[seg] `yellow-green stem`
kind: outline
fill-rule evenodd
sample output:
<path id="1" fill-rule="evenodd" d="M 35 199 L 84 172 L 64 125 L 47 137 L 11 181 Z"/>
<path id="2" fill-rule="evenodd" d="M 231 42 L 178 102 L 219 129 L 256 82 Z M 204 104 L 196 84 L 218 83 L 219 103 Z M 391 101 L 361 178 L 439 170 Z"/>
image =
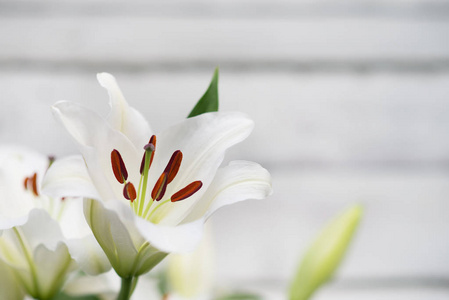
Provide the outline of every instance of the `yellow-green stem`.
<path id="1" fill-rule="evenodd" d="M 133 277 L 128 277 L 126 278 L 122 278 L 121 281 L 121 287 L 117 300 L 129 300 L 132 293 L 133 285 Z"/>

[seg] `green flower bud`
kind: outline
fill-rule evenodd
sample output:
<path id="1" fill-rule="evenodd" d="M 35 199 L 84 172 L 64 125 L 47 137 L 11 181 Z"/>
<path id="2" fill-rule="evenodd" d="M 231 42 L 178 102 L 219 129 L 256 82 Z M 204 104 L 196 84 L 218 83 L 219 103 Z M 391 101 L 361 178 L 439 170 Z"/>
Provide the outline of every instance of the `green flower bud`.
<path id="1" fill-rule="evenodd" d="M 346 251 L 360 220 L 362 213 L 362 209 L 358 204 L 348 209 L 329 223 L 322 231 L 303 257 L 295 277 L 291 285 L 289 297 L 290 300 L 306 300 L 324 283 L 329 280 L 339 265 Z"/>

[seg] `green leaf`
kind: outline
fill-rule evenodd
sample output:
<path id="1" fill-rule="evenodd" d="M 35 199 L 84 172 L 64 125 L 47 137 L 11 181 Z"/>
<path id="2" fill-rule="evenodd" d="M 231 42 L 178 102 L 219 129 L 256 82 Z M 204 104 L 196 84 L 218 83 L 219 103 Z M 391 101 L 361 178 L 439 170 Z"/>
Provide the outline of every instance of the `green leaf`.
<path id="1" fill-rule="evenodd" d="M 308 250 L 303 258 L 295 277 L 291 285 L 289 297 L 290 300 L 304 300 L 309 299 L 312 294 L 324 283 L 330 279 L 342 260 L 351 241 L 355 231 L 358 226 L 362 213 L 362 209 L 358 204 L 351 207 L 333 220 L 324 228 L 315 241 Z"/>
<path id="2" fill-rule="evenodd" d="M 188 116 L 189 118 L 205 113 L 218 111 L 219 104 L 218 89 L 219 70 L 217 66 L 214 72 L 211 82 L 208 88 L 204 94 L 197 103 Z"/>
<path id="3" fill-rule="evenodd" d="M 226 295 L 218 298 L 215 300 L 261 300 L 262 298 L 258 295 L 246 293 L 236 293 L 228 295 Z"/>

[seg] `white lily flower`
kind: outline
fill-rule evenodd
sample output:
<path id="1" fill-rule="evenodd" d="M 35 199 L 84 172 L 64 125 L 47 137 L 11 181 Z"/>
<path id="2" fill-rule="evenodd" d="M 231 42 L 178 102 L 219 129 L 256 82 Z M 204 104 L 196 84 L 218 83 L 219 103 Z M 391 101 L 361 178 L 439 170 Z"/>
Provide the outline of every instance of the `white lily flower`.
<path id="1" fill-rule="evenodd" d="M 0 151 L 0 260 L 9 267 L 20 286 L 30 295 L 39 299 L 51 299 L 60 289 L 68 275 L 76 266 L 69 251 L 68 244 L 72 243 L 76 245 L 83 242 L 89 249 L 96 248 L 92 244 L 93 237 L 89 237 L 89 228 L 83 218 L 81 199 L 55 199 L 42 194 L 40 187 L 40 182 L 50 162 L 48 158 L 36 152 L 13 146 L 1 146 Z M 108 261 L 104 258 L 101 263 L 97 262 L 94 267 L 85 271 L 91 271 L 98 267 L 105 269 L 104 264 Z M 98 245 L 94 252 L 96 257 L 102 257 L 101 249 Z M 87 256 L 84 252 L 76 255 L 78 261 Z M 70 242 L 66 238 L 79 238 Z"/>
<path id="2" fill-rule="evenodd" d="M 57 195 L 69 192 L 73 196 L 85 197 L 85 216 L 94 234 L 118 274 L 123 278 L 138 276 L 150 270 L 170 252 L 182 253 L 194 250 L 201 239 L 203 224 L 210 215 L 220 207 L 246 199 L 262 199 L 271 193 L 270 174 L 258 164 L 245 161 L 236 161 L 219 170 L 226 149 L 246 138 L 253 128 L 253 122 L 242 113 L 209 113 L 185 120 L 157 135 L 157 141 L 145 119 L 126 102 L 113 76 L 104 73 L 98 75 L 99 83 L 109 91 L 111 112 L 106 119 L 95 112 L 75 103 L 63 101 L 52 106 L 55 116 L 71 135 L 80 149 L 82 157 L 73 157 L 54 163 L 43 186 L 47 192 Z"/>

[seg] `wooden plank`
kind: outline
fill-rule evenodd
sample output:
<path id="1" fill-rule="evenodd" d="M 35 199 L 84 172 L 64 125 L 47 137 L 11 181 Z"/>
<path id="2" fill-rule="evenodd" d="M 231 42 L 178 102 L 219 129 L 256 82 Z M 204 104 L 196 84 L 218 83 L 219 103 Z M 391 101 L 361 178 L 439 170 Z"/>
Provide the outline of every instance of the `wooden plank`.
<path id="1" fill-rule="evenodd" d="M 372 16 L 418 18 L 442 18 L 448 15 L 449 4 L 447 0 L 420 0 L 404 1 L 400 0 L 386 1 L 365 0 L 361 1 L 342 0 L 337 2 L 329 0 L 303 0 L 256 1 L 252 0 L 230 1 L 223 0 L 207 1 L 203 0 L 187 1 L 176 0 L 168 2 L 159 2 L 136 0 L 132 0 L 125 2 L 113 0 L 108 1 L 102 0 L 81 1 L 71 0 L 48 0 L 44 1 L 34 0 L 1 0 L 0 5 L 0 14 L 5 16 L 30 15 L 43 15 L 47 16 L 54 15 L 84 16 L 101 15 L 106 16 L 129 15 L 162 16 L 220 17 L 233 18 L 294 18 L 298 17 L 307 18 L 319 16 Z"/>
<path id="2" fill-rule="evenodd" d="M 70 62 L 76 67 L 80 67 L 117 65 L 137 69 L 161 65 L 172 66 L 179 63 L 200 64 L 225 64 L 229 62 L 236 64 L 267 63 L 296 63 L 313 62 L 318 63 L 338 61 L 345 63 L 381 62 L 386 63 L 402 62 L 406 63 L 421 62 L 447 62 L 449 58 L 449 22 L 445 20 L 440 21 L 350 18 L 298 19 L 289 20 L 275 19 L 234 20 L 226 19 L 165 18 L 125 17 L 55 17 L 50 18 L 28 17 L 4 18 L 0 19 L 0 39 L 2 43 L 0 50 L 0 63 L 5 66 L 32 62 L 53 63 L 53 67 Z"/>
<path id="3" fill-rule="evenodd" d="M 361 76 L 346 74 L 297 74 L 230 73 L 223 71 L 220 78 L 221 109 L 225 111 L 239 110 L 249 114 L 255 121 L 256 127 L 247 141 L 231 150 L 228 157 L 256 160 L 272 166 L 299 166 L 303 168 L 366 167 L 386 167 L 433 168 L 446 167 L 449 160 L 449 120 L 447 116 L 449 108 L 449 75 L 442 74 L 428 75 L 410 75 L 376 74 Z M 62 99 L 76 101 L 106 113 L 107 109 L 107 93 L 97 84 L 94 74 L 2 72 L 0 76 L 0 88 L 2 92 L 0 119 L 0 137 L 3 142 L 25 143 L 42 151 L 57 154 L 74 153 L 70 139 L 53 121 L 49 107 L 55 102 Z M 211 72 L 115 74 L 129 102 L 146 116 L 157 132 L 185 117 L 206 88 L 211 76 Z"/>
<path id="4" fill-rule="evenodd" d="M 223 209 L 212 218 L 216 235 L 218 266 L 220 277 L 223 281 L 238 282 L 252 278 L 257 280 L 288 282 L 295 270 L 299 258 L 315 235 L 328 219 L 352 203 L 364 204 L 365 214 L 355 241 L 337 277 L 339 280 L 348 281 L 347 288 L 359 287 L 361 291 L 371 288 L 369 283 L 385 277 L 384 283 L 391 288 L 398 288 L 410 282 L 419 287 L 419 280 L 445 279 L 446 285 L 449 274 L 449 267 L 447 255 L 449 248 L 449 230 L 447 224 L 449 216 L 449 202 L 447 198 L 449 191 L 449 172 L 367 171 L 322 171 L 297 169 L 289 172 L 282 170 L 272 172 L 274 193 L 268 200 L 243 202 Z M 351 280 L 355 280 L 356 284 L 350 284 Z"/>

